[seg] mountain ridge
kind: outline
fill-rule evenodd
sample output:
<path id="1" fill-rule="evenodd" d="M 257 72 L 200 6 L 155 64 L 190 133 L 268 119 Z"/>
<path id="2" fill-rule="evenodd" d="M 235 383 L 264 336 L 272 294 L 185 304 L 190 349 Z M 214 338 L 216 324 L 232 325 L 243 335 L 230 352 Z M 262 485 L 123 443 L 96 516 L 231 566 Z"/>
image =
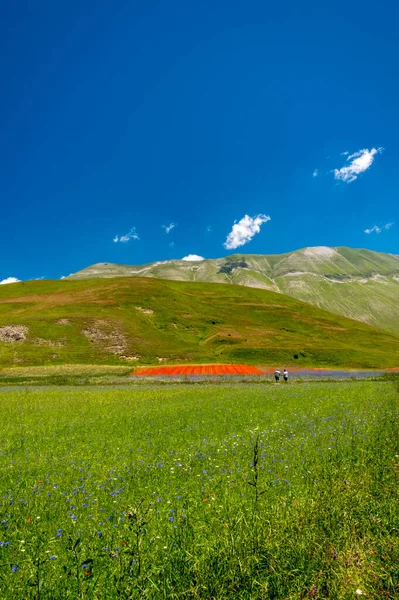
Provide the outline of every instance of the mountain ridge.
<path id="1" fill-rule="evenodd" d="M 126 277 L 143 277 L 175 280 L 235 284 L 278 292 L 309 303 L 330 312 L 357 320 L 399 334 L 399 255 L 378 252 L 366 249 L 357 249 L 341 246 L 336 247 L 316 246 L 282 254 L 260 255 L 238 253 L 224 258 L 196 260 L 171 259 L 136 266 L 107 263 L 97 263 L 71 275 L 66 279 L 80 279 Z"/>

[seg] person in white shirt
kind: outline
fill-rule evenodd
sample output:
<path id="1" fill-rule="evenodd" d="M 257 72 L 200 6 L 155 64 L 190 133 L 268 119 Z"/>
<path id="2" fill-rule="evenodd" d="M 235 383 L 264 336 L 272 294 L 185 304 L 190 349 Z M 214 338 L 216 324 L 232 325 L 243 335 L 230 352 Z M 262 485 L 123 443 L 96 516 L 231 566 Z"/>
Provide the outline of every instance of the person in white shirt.
<path id="1" fill-rule="evenodd" d="M 288 373 L 287 369 L 284 369 L 283 376 L 285 382 L 288 382 Z"/>
<path id="2" fill-rule="evenodd" d="M 277 368 L 275 371 L 274 376 L 275 374 L 275 379 L 276 383 L 279 382 L 280 376 L 280 370 Z"/>

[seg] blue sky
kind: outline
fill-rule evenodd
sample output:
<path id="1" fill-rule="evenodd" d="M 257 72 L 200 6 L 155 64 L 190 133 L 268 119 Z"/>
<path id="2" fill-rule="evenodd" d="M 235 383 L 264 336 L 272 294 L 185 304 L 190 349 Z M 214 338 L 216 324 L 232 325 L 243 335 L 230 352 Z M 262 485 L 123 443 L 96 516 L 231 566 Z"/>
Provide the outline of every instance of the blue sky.
<path id="1" fill-rule="evenodd" d="M 176 0 L 33 2 L 4 3 L 0 27 L 2 93 L 0 97 L 0 195 L 2 206 L 0 246 L 0 279 L 58 278 L 97 262 L 137 264 L 195 254 L 210 258 L 236 253 L 278 253 L 315 245 L 364 247 L 399 254 L 398 163 L 399 144 L 398 95 L 399 39 L 397 33 L 398 3 L 353 2 L 349 3 L 235 1 L 219 0 L 192 2 Z"/>

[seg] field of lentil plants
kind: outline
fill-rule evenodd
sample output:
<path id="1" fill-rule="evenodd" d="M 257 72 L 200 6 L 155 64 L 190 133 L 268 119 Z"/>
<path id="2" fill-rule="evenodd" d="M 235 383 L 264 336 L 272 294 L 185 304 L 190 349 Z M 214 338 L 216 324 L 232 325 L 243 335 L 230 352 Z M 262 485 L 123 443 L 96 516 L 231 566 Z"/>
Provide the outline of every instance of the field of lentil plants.
<path id="1" fill-rule="evenodd" d="M 158 387 L 149 385 L 130 389 L 67 388 L 3 390 L 1 394 L 0 481 L 0 596 L 2 600 L 39 599 L 225 599 L 295 599 L 398 598 L 399 594 L 398 478 L 399 472 L 398 383 L 365 381 L 264 386 L 254 385 L 219 385 Z"/>

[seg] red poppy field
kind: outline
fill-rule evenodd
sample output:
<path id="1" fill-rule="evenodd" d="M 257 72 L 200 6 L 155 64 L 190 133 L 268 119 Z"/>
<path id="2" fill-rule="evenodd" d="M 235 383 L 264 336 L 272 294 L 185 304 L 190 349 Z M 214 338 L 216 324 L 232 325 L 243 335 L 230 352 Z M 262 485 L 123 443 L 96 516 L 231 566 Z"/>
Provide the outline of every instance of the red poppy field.
<path id="1" fill-rule="evenodd" d="M 137 367 L 132 374 L 136 376 L 162 376 L 195 375 L 262 375 L 261 371 L 256 367 L 242 364 L 207 364 L 203 365 L 177 365 L 146 367 Z"/>

